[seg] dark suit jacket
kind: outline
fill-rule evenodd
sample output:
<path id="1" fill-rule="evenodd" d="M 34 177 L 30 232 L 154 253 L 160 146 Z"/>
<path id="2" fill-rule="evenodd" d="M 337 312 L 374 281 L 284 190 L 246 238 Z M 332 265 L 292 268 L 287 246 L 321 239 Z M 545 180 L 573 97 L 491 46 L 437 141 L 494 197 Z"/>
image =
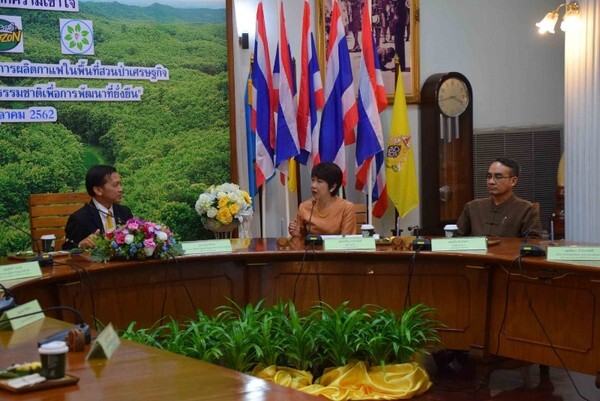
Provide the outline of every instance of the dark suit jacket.
<path id="1" fill-rule="evenodd" d="M 63 250 L 68 250 L 77 247 L 82 240 L 99 229 L 102 234 L 104 231 L 102 221 L 98 210 L 92 202 L 84 204 L 85 205 L 70 216 L 65 227 L 66 239 L 62 247 Z M 133 217 L 131 210 L 127 207 L 116 203 L 113 206 L 114 215 L 117 226 L 123 225 L 128 219 Z"/>

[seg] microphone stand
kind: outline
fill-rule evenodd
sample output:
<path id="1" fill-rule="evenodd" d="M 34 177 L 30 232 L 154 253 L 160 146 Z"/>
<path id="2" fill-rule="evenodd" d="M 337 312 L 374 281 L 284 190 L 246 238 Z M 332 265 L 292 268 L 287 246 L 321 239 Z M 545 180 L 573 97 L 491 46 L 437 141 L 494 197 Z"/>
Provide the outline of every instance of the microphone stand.
<path id="1" fill-rule="evenodd" d="M 311 234 L 312 216 L 317 202 L 318 201 L 314 198 L 313 197 L 311 210 L 307 224 L 307 234 L 305 238 L 305 245 L 313 244 L 314 245 L 320 245 L 324 242 L 321 236 L 317 234 Z"/>

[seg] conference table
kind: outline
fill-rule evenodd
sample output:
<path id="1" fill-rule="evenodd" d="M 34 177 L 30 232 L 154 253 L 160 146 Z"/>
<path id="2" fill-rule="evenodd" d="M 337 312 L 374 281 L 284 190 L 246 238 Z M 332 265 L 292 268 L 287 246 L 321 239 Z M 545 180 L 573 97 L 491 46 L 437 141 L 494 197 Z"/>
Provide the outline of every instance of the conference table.
<path id="1" fill-rule="evenodd" d="M 375 251 L 328 251 L 319 246 L 305 246 L 303 239 L 232 239 L 232 252 L 178 257 L 170 260 L 92 262 L 84 256 L 55 257 L 55 266 L 43 267 L 43 276 L 10 286 L 20 304 L 36 298 L 43 307 L 62 305 L 76 308 L 90 324 L 96 319 L 104 324 L 111 322 L 119 329 L 126 329 L 132 321 L 138 328 L 149 327 L 168 316 L 182 321 L 196 316 L 196 309 L 213 316 L 220 305 L 255 303 L 263 299 L 267 306 L 283 300 L 293 300 L 298 309 L 309 309 L 322 301 L 335 307 L 346 301 L 351 308 L 372 304 L 399 311 L 410 305 L 421 303 L 437 309 L 435 317 L 445 325 L 439 331 L 444 348 L 470 351 L 476 357 L 500 356 L 569 369 L 599 377 L 600 369 L 600 287 L 600 268 L 592 265 L 548 261 L 545 257 L 518 257 L 522 238 L 490 238 L 487 253 L 414 251 L 392 244 L 379 244 Z M 69 311 L 56 311 L 46 314 L 64 320 L 74 321 L 74 317 Z M 532 241 L 544 247 L 548 243 Z"/>
<path id="2" fill-rule="evenodd" d="M 21 400 L 101 401 L 112 400 L 149 401 L 153 400 L 236 401 L 256 400 L 275 401 L 285 400 L 300 401 L 318 400 L 319 398 L 222 367 L 122 339 L 121 344 L 110 359 L 85 359 L 89 346 L 82 352 L 68 352 L 67 357 L 67 374 L 77 377 L 79 381 L 75 384 L 19 394 L 0 389 L 0 399 L 4 401 Z M 10 331 L 0 331 L 0 366 L 5 367 L 13 363 L 18 363 L 38 361 L 37 340 L 72 325 L 47 317 L 14 332 Z"/>

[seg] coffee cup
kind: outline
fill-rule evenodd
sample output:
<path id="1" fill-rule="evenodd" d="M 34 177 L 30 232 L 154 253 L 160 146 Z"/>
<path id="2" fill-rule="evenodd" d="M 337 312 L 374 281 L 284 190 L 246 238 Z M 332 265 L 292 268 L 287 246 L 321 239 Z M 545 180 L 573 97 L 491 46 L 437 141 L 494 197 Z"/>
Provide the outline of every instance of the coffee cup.
<path id="1" fill-rule="evenodd" d="M 456 224 L 448 224 L 444 226 L 445 236 L 445 237 L 450 238 L 457 237 L 458 235 L 458 228 Z"/>
<path id="2" fill-rule="evenodd" d="M 41 238 L 43 252 L 46 253 L 52 252 L 55 250 L 55 246 L 56 236 L 53 234 L 49 234 L 45 235 L 42 235 Z"/>
<path id="3" fill-rule="evenodd" d="M 363 224 L 362 226 L 361 224 L 361 229 L 362 237 L 365 238 L 373 237 L 374 233 L 374 226 L 370 224 Z"/>
<path id="4" fill-rule="evenodd" d="M 66 356 L 68 351 L 68 347 L 64 341 L 53 341 L 42 345 L 41 345 L 38 350 L 41 360 L 42 367 L 41 370 L 41 375 L 50 380 L 53 379 L 60 379 L 65 376 L 66 366 Z"/>

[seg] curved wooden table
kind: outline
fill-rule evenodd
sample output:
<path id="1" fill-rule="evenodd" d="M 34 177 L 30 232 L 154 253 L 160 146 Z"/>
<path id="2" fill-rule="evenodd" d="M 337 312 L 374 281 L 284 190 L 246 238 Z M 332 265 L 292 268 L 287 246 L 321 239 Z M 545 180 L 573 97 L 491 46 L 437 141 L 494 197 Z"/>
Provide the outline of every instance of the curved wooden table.
<path id="1" fill-rule="evenodd" d="M 21 394 L 14 394 L 0 389 L 0 399 L 4 401 L 47 401 L 51 400 L 72 401 L 105 401 L 109 400 L 148 401 L 154 400 L 203 401 L 238 401 L 253 400 L 276 401 L 284 400 L 301 401 L 318 401 L 320 398 L 212 364 L 122 339 L 121 344 L 110 359 L 84 359 L 89 350 L 89 344 L 83 352 L 68 352 L 67 357 L 67 373 L 79 378 L 78 384 Z M 39 360 L 36 343 L 40 339 L 72 325 L 46 318 L 20 329 L 16 332 L 0 331 L 0 365 L 3 369 L 13 363 L 20 363 Z"/>
<path id="2" fill-rule="evenodd" d="M 302 240 L 296 239 L 286 246 L 279 246 L 275 239 L 233 240 L 234 250 L 231 254 L 192 256 L 163 261 L 93 263 L 82 257 L 57 259 L 65 265 L 43 268 L 44 276 L 12 287 L 19 303 L 38 298 L 43 307 L 65 305 L 77 308 L 91 324 L 94 317 L 104 323 L 111 322 L 123 330 L 134 320 L 138 327 L 149 327 L 165 315 L 181 319 L 195 316 L 196 308 L 212 315 L 216 307 L 229 303 L 228 298 L 241 305 L 263 299 L 268 304 L 294 298 L 298 308 L 309 308 L 321 300 L 335 306 L 347 300 L 352 307 L 373 304 L 401 311 L 408 299 L 411 304 L 424 303 L 438 309 L 438 317 L 447 327 L 441 330 L 444 348 L 469 350 L 478 356 L 497 355 L 553 366 L 562 366 L 552 347 L 557 351 L 568 369 L 596 375 L 600 372 L 600 320 L 597 312 L 600 308 L 600 268 L 547 261 L 543 258 L 525 257 L 519 267 L 517 260 L 521 239 L 502 238 L 499 244 L 489 247 L 487 254 L 422 252 L 417 254 L 412 269 L 409 265 L 413 252 L 399 250 L 389 245 L 381 246 L 374 252 L 327 252 L 305 248 Z M 53 316 L 72 321 L 73 317 L 66 313 Z M 408 284 L 411 270 L 410 292 Z"/>

